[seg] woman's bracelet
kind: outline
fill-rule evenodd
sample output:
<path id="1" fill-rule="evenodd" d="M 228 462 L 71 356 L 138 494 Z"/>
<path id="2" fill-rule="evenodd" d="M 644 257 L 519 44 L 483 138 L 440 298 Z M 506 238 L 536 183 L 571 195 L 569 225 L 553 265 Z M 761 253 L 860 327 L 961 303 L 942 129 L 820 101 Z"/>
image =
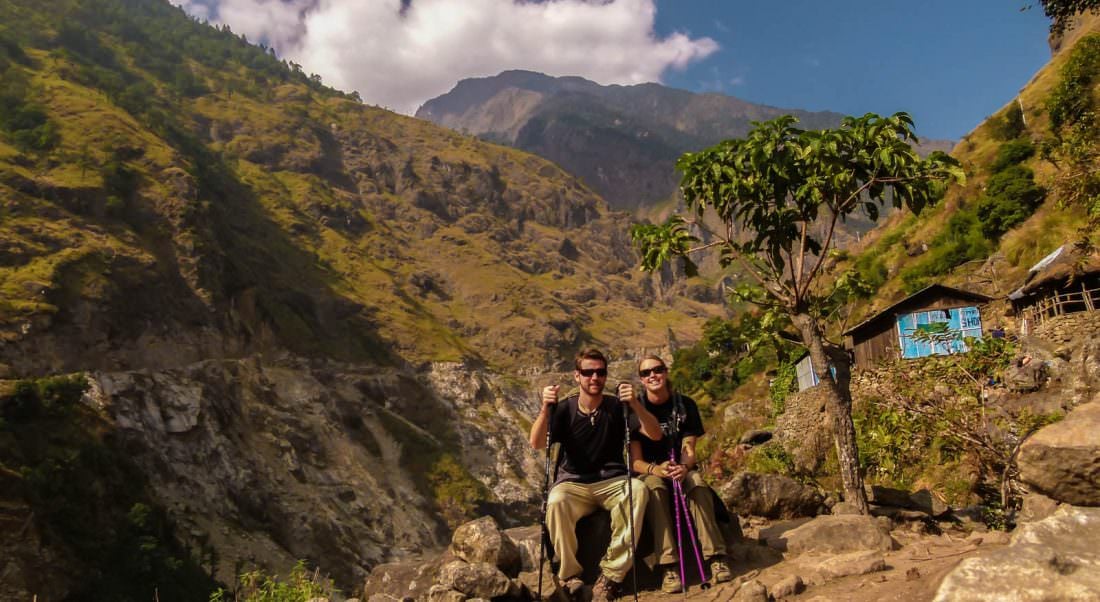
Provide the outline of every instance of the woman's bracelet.
<path id="1" fill-rule="evenodd" d="M 650 463 L 647 468 L 647 475 L 652 475 L 653 473 L 654 468 L 654 464 Z"/>

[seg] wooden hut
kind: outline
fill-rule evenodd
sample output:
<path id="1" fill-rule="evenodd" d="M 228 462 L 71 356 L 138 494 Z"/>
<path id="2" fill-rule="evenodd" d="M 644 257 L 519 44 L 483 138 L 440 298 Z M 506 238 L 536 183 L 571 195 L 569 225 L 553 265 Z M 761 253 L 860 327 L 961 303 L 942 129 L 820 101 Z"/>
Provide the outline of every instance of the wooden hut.
<path id="1" fill-rule="evenodd" d="M 1029 334 L 1047 320 L 1065 314 L 1086 311 L 1096 311 L 1100 303 L 1100 254 L 1094 253 L 1086 255 L 1068 243 L 1058 248 L 1031 268 L 1022 286 L 1008 296 L 1019 323 L 1020 334 Z"/>
<path id="2" fill-rule="evenodd" d="M 980 337 L 982 332 L 981 315 L 978 307 L 992 300 L 988 296 L 937 284 L 933 284 L 897 302 L 845 332 L 846 346 L 853 352 L 854 367 L 865 368 L 885 359 L 908 359 L 967 350 L 963 337 Z M 947 329 L 957 335 L 952 342 L 934 345 L 914 339 L 913 335 L 927 325 L 947 322 Z"/>

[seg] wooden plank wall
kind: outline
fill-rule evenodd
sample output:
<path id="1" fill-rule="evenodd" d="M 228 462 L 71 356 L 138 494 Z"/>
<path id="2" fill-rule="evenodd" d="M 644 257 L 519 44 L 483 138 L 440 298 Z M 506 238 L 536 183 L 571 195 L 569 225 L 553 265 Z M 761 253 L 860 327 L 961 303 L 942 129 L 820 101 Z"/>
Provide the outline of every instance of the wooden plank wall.
<path id="1" fill-rule="evenodd" d="M 914 299 L 898 307 L 892 316 L 884 316 L 867 326 L 858 338 L 853 337 L 853 350 L 855 367 L 860 368 L 868 367 L 884 359 L 900 358 L 900 344 L 898 339 L 896 315 L 939 309 L 943 310 L 962 307 L 982 305 L 974 300 L 953 295 L 945 291 L 936 291 L 933 295 L 923 298 Z M 983 327 L 986 321 L 983 314 Z"/>

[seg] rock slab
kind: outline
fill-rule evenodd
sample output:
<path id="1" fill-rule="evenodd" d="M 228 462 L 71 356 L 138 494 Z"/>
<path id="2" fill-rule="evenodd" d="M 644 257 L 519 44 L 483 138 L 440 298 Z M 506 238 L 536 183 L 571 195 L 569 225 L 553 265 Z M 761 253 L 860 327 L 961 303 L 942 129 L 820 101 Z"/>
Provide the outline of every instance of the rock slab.
<path id="1" fill-rule="evenodd" d="M 1068 413 L 1064 419 L 1041 429 L 1021 446 L 1018 459 L 1021 479 L 1046 496 L 1058 501 L 1080 506 L 1100 506 L 1100 402 L 1092 402 L 1080 406 Z"/>
<path id="2" fill-rule="evenodd" d="M 760 516 L 773 519 L 786 519 L 815 516 L 821 513 L 824 507 L 824 499 L 814 488 L 803 485 L 791 478 L 780 475 L 744 472 L 736 475 L 728 482 L 718 487 L 716 491 L 722 501 L 730 511 L 745 516 Z"/>
<path id="3" fill-rule="evenodd" d="M 877 551 L 884 552 L 893 549 L 894 544 L 887 527 L 881 522 L 872 517 L 857 515 L 830 515 L 815 518 L 797 525 L 781 525 L 762 531 L 760 535 L 767 545 L 792 555 L 807 554 L 839 554 L 851 552 Z"/>
<path id="4" fill-rule="evenodd" d="M 1064 602 L 1096 601 L 1100 595 L 1100 515 L 1100 508 L 1064 506 L 1047 519 L 1019 527 L 1009 546 L 991 551 L 981 556 L 963 560 L 942 582 L 934 602 L 990 602 L 1004 600 L 1019 602 L 1035 602 L 1056 600 Z"/>

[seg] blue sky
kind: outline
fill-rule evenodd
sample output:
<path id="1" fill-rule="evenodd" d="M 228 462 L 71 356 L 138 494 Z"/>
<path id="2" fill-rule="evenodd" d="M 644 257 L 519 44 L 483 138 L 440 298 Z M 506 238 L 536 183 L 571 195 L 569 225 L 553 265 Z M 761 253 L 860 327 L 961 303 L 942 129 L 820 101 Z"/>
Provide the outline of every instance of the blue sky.
<path id="1" fill-rule="evenodd" d="M 925 137 L 958 139 L 1011 100 L 1050 56 L 1047 38 L 1048 23 L 1040 7 L 1021 12 L 1024 1 L 972 0 L 904 2 L 895 0 L 826 2 L 802 0 L 774 2 L 657 0 L 656 34 L 660 37 L 677 30 L 694 37 L 710 37 L 721 49 L 681 70 L 669 69 L 662 78 L 667 85 L 698 91 L 715 91 L 778 107 L 836 111 L 848 114 L 909 112 L 915 119 L 918 132 Z"/>
<path id="2" fill-rule="evenodd" d="M 695 91 L 719 92 L 778 107 L 836 111 L 848 114 L 910 112 L 922 137 L 958 139 L 1010 100 L 1049 57 L 1046 19 L 1039 8 L 1021 12 L 1026 0 L 842 0 L 830 2 L 803 0 L 428 0 L 175 0 L 195 17 L 228 26 L 254 41 L 261 41 L 339 90 L 358 91 L 365 102 L 412 115 L 420 104 L 450 90 L 462 78 L 492 76 L 509 69 L 527 69 L 557 76 L 578 75 L 603 84 L 632 84 L 655 81 Z"/>

